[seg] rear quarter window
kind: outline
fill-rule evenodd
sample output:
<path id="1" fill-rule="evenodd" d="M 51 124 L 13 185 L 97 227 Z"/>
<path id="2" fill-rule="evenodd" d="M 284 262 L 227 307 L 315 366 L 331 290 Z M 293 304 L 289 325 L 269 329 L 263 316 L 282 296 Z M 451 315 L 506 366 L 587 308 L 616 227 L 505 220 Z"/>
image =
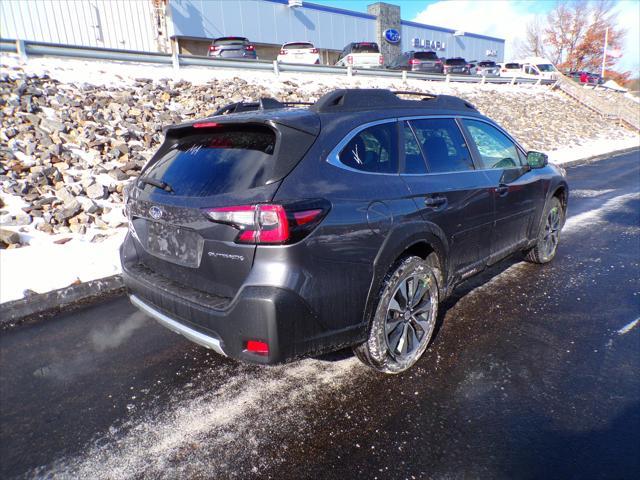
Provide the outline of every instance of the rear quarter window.
<path id="1" fill-rule="evenodd" d="M 356 134 L 339 153 L 339 159 L 342 164 L 351 168 L 365 172 L 384 173 L 397 173 L 398 169 L 397 144 L 397 137 L 396 122 L 391 122 L 370 127 L 363 130 Z"/>

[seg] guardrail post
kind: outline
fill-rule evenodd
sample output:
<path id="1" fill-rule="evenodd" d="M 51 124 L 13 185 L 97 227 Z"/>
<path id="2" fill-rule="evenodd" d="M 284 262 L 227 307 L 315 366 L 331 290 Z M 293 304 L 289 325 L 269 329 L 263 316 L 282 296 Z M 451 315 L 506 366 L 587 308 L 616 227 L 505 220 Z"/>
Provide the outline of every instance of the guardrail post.
<path id="1" fill-rule="evenodd" d="M 273 70 L 275 75 L 278 76 L 279 76 L 279 66 L 277 60 L 274 60 L 273 63 Z"/>
<path id="2" fill-rule="evenodd" d="M 408 71 L 404 70 L 402 72 L 402 80 L 405 84 L 407 81 L 407 72 Z"/>
<path id="3" fill-rule="evenodd" d="M 540 80 L 539 78 L 535 84 L 536 85 L 541 85 L 542 79 L 541 77 Z"/>
<path id="4" fill-rule="evenodd" d="M 348 65 L 347 68 L 347 75 L 348 77 L 352 77 L 353 75 L 353 69 L 352 65 Z"/>
<path id="5" fill-rule="evenodd" d="M 516 83 L 517 77 L 514 76 L 513 78 L 512 76 L 511 85 L 515 85 Z"/>
<path id="6" fill-rule="evenodd" d="M 486 76 L 484 75 L 482 75 L 482 78 L 480 83 L 483 84 L 487 83 L 486 82 Z"/>
<path id="7" fill-rule="evenodd" d="M 16 40 L 16 51 L 19 57 L 20 64 L 21 63 L 26 63 L 27 61 L 27 57 L 26 46 L 24 40 Z"/>
<path id="8" fill-rule="evenodd" d="M 445 81 L 446 83 L 450 83 L 450 75 L 448 74 L 447 73 Z"/>
<path id="9" fill-rule="evenodd" d="M 179 70 L 180 66 L 179 57 L 178 52 L 176 47 L 172 53 L 172 64 L 175 71 Z"/>

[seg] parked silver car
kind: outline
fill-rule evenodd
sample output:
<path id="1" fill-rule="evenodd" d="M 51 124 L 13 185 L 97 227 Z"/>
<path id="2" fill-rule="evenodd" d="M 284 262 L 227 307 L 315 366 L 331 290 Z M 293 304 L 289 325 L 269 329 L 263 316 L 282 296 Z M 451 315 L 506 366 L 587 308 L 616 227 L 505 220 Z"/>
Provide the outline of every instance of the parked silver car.
<path id="1" fill-rule="evenodd" d="M 219 58 L 242 59 L 249 59 L 256 60 L 257 58 L 255 47 L 246 37 L 221 37 L 214 40 L 213 41 L 209 48 L 208 55 L 210 57 Z"/>
<path id="2" fill-rule="evenodd" d="M 482 61 L 477 63 L 476 69 L 475 73 L 478 75 L 485 76 L 495 77 L 499 76 L 500 72 L 500 67 L 493 61 Z"/>

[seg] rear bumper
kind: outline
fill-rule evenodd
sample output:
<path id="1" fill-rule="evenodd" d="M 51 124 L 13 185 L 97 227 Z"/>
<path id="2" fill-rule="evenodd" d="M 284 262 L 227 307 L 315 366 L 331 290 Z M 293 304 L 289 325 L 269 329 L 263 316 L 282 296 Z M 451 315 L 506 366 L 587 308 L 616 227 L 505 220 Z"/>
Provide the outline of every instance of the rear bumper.
<path id="1" fill-rule="evenodd" d="M 205 297 L 185 297 L 178 291 L 167 286 L 166 282 L 158 282 L 152 277 L 148 277 L 125 267 L 123 271 L 123 277 L 133 304 L 166 327 L 197 343 L 224 355 L 239 360 L 262 364 L 279 363 L 308 354 L 314 350 L 313 338 L 318 332 L 317 320 L 306 303 L 294 292 L 277 287 L 245 286 L 231 302 L 211 301 Z M 265 355 L 246 351 L 246 345 L 249 340 L 264 342 L 269 345 L 269 353 Z"/>
<path id="2" fill-rule="evenodd" d="M 171 318 L 153 306 L 145 302 L 135 295 L 131 294 L 130 297 L 131 303 L 139 309 L 156 320 L 167 328 L 179 334 L 184 336 L 190 340 L 212 350 L 222 355 L 227 356 L 223 350 L 220 339 L 202 333 L 190 327 Z"/>

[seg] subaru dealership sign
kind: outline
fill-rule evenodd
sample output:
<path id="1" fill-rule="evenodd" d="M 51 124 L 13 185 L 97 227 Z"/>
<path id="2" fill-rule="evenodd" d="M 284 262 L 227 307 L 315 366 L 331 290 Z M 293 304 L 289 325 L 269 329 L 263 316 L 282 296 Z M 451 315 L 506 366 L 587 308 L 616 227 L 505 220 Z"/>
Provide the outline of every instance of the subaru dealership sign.
<path id="1" fill-rule="evenodd" d="M 415 48 L 430 49 L 434 50 L 439 51 L 445 50 L 446 47 L 445 42 L 424 39 L 418 38 L 412 38 L 412 46 Z"/>
<path id="2" fill-rule="evenodd" d="M 388 29 L 384 31 L 384 38 L 390 43 L 395 44 L 399 43 L 401 38 L 400 33 L 398 30 L 394 29 Z"/>

